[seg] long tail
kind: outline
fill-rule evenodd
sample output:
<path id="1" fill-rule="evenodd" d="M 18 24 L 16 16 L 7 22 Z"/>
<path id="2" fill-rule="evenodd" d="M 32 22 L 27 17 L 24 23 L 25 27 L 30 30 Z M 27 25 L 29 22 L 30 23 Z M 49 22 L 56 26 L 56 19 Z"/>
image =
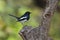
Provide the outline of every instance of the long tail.
<path id="1" fill-rule="evenodd" d="M 8 15 L 13 17 L 17 18 L 19 17 L 13 16 L 15 15 L 8 14 Z"/>

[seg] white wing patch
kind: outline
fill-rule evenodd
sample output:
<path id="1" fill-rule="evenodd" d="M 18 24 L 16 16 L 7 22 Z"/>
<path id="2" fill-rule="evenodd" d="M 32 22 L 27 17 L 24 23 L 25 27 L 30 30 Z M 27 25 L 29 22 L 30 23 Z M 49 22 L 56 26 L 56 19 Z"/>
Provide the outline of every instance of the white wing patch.
<path id="1" fill-rule="evenodd" d="M 19 18 L 21 19 L 28 18 L 26 17 L 21 17 L 23 18 Z"/>

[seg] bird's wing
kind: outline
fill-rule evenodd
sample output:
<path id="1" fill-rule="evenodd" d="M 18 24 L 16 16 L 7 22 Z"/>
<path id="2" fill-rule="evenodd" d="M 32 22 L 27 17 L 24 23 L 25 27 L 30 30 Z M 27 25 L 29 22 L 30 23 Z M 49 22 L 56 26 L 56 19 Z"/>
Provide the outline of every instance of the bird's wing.
<path id="1" fill-rule="evenodd" d="M 26 19 L 27 21 L 27 17 L 22 17 L 17 20 L 22 21 Z"/>
<path id="2" fill-rule="evenodd" d="M 22 17 L 19 19 L 26 19 L 28 17 L 26 16 Z"/>
<path id="3" fill-rule="evenodd" d="M 19 17 L 19 18 L 23 18 L 21 17 L 25 18 L 29 15 L 25 13 L 25 14 Z"/>
<path id="4" fill-rule="evenodd" d="M 29 16 L 26 14 L 25 14 L 21 16 L 20 19 L 25 19 Z"/>

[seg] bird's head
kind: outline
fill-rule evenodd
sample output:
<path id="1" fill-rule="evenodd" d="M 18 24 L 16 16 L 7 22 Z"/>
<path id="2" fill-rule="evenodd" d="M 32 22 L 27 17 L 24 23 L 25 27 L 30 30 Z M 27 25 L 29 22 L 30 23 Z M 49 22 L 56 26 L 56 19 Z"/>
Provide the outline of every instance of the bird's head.
<path id="1" fill-rule="evenodd" d="M 30 14 L 32 13 L 28 11 L 26 12 L 24 13 L 26 14 Z"/>

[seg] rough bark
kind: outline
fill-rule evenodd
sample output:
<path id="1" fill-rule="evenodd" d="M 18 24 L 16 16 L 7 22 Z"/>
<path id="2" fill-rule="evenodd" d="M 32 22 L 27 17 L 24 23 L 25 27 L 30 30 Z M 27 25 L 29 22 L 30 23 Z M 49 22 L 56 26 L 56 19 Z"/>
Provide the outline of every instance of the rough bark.
<path id="1" fill-rule="evenodd" d="M 39 27 L 33 28 L 30 26 L 24 26 L 23 28 L 19 33 L 20 36 L 22 36 L 23 40 L 54 40 L 50 37 L 49 37 L 48 33 L 49 31 L 51 19 L 54 13 L 56 6 L 58 2 L 58 0 L 49 0 L 47 1 L 48 3 L 45 9 L 42 14 L 41 19 L 41 25 L 37 26 Z"/>

